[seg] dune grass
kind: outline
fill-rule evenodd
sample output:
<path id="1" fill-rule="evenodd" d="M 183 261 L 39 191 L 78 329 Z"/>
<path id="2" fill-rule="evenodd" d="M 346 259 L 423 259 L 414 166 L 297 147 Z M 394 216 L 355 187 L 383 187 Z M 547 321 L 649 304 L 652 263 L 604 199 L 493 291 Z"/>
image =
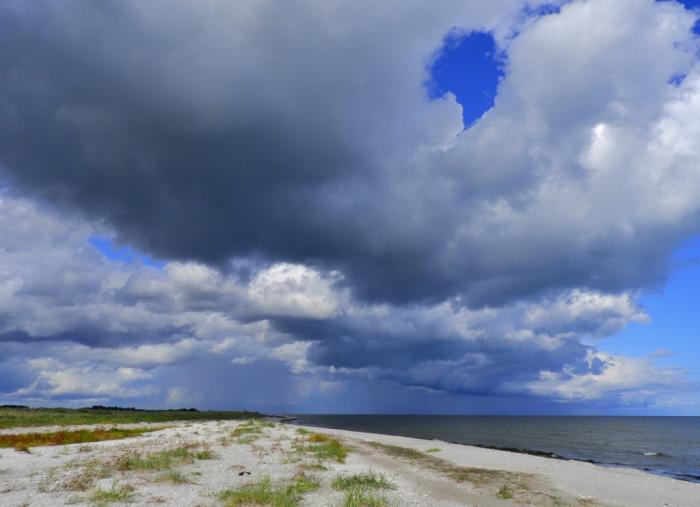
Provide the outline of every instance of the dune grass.
<path id="1" fill-rule="evenodd" d="M 217 496 L 228 507 L 247 505 L 254 505 L 280 507 L 294 507 L 298 505 L 303 494 L 318 489 L 321 485 L 316 479 L 299 473 L 289 484 L 274 485 L 268 476 L 259 481 L 247 483 L 237 488 L 223 491 Z"/>
<path id="2" fill-rule="evenodd" d="M 307 441 L 314 443 L 323 443 L 331 441 L 333 439 L 329 436 L 324 434 L 318 433 L 312 433 L 307 437 Z"/>
<path id="3" fill-rule="evenodd" d="M 206 449 L 198 451 L 195 454 L 195 458 L 199 460 L 208 460 L 215 459 L 217 456 L 214 452 L 209 449 Z"/>
<path id="4" fill-rule="evenodd" d="M 304 440 L 298 439 L 293 443 L 294 455 L 310 454 L 316 458 L 316 464 L 307 464 L 308 468 L 324 469 L 323 461 L 328 460 L 333 460 L 339 463 L 344 463 L 350 449 L 342 444 L 335 438 L 328 435 L 317 433 L 311 433 Z"/>
<path id="5" fill-rule="evenodd" d="M 25 451 L 32 447 L 64 445 L 121 439 L 140 435 L 147 432 L 157 431 L 164 428 L 160 427 L 144 428 L 122 429 L 112 428 L 108 429 L 100 428 L 89 430 L 63 431 L 40 433 L 6 434 L 0 435 L 0 448 L 6 448 L 11 447 L 16 449 Z"/>
<path id="6" fill-rule="evenodd" d="M 415 449 L 374 442 L 370 442 L 369 444 L 376 449 L 383 451 L 385 453 L 396 457 L 414 460 L 422 460 L 426 459 L 425 454 Z"/>
<path id="7" fill-rule="evenodd" d="M 151 453 L 144 455 L 137 452 L 130 452 L 119 457 L 116 462 L 116 468 L 122 471 L 145 470 L 168 470 L 177 465 L 185 464 L 194 462 L 196 458 L 196 453 L 191 450 L 188 446 L 184 446 Z"/>
<path id="8" fill-rule="evenodd" d="M 109 489 L 97 488 L 91 495 L 90 500 L 97 505 L 102 505 L 115 502 L 128 502 L 132 500 L 135 489 L 131 486 L 126 484 L 120 484 L 114 481 Z"/>
<path id="9" fill-rule="evenodd" d="M 166 482 L 174 484 L 183 484 L 192 482 L 189 477 L 176 470 L 177 466 L 192 463 L 200 459 L 214 459 L 215 455 L 207 449 L 196 450 L 201 444 L 193 442 L 178 447 L 147 453 L 143 453 L 133 450 L 127 451 L 115 458 L 104 461 L 95 458 L 88 461 L 77 461 L 66 465 L 67 470 L 76 469 L 77 473 L 71 474 L 68 479 L 59 484 L 60 488 L 69 491 L 86 491 L 92 488 L 98 479 L 104 479 L 112 476 L 117 472 L 138 472 L 155 473 L 149 478 L 154 482 Z"/>
<path id="10" fill-rule="evenodd" d="M 331 439 L 330 441 L 315 445 L 312 449 L 313 454 L 320 460 L 331 459 L 339 463 L 344 463 L 349 450 L 335 439 Z"/>
<path id="11" fill-rule="evenodd" d="M 88 408 L 78 409 L 56 408 L 9 408 L 0 406 L 0 428 L 58 425 L 109 424 L 118 424 L 146 422 L 155 423 L 173 421 L 237 420 L 242 419 L 253 419 L 262 417 L 261 413 L 242 411 L 205 411 L 183 410 L 143 410 L 104 408 Z"/>
<path id="12" fill-rule="evenodd" d="M 343 507 L 382 507 L 388 505 L 388 500 L 383 496 L 377 495 L 376 490 L 391 490 L 396 489 L 396 485 L 389 481 L 381 474 L 370 471 L 364 473 L 349 475 L 340 475 L 335 478 L 331 484 L 331 487 L 336 490 L 345 492 L 343 503 Z"/>
<path id="13" fill-rule="evenodd" d="M 510 488 L 506 485 L 502 485 L 499 489 L 496 494 L 497 497 L 503 499 L 512 499 L 513 497 L 513 493 Z"/>
<path id="14" fill-rule="evenodd" d="M 61 488 L 68 491 L 86 491 L 93 487 L 97 479 L 103 479 L 111 476 L 112 472 L 111 467 L 95 459 L 84 463 L 80 470 L 77 474 L 71 476 L 60 485 Z"/>
<path id="15" fill-rule="evenodd" d="M 386 479 L 384 475 L 371 471 L 363 473 L 350 475 L 340 475 L 335 478 L 331 484 L 332 489 L 343 491 L 354 489 L 396 489 L 396 487 L 393 483 Z"/>
<path id="16" fill-rule="evenodd" d="M 390 504 L 385 497 L 377 495 L 375 492 L 358 489 L 354 489 L 347 491 L 343 500 L 343 507 L 386 507 Z"/>
<path id="17" fill-rule="evenodd" d="M 170 469 L 160 474 L 154 478 L 155 482 L 165 482 L 175 484 L 185 484 L 193 482 L 179 471 Z"/>
<path id="18" fill-rule="evenodd" d="M 258 434 L 262 433 L 262 428 L 256 425 L 241 425 L 233 430 L 231 434 L 232 437 L 239 437 L 245 435 L 254 434 Z"/>

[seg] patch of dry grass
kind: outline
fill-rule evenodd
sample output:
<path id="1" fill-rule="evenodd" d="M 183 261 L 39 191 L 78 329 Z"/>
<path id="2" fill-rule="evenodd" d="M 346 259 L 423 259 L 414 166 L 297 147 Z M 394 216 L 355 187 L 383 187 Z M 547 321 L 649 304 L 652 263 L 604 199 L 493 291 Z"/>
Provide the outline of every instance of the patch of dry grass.
<path id="1" fill-rule="evenodd" d="M 157 431 L 163 429 L 161 426 L 157 428 L 145 428 L 125 429 L 109 428 L 111 429 L 98 428 L 91 430 L 63 431 L 40 433 L 4 434 L 0 435 L 0 448 L 13 448 L 19 451 L 27 451 L 29 448 L 39 446 L 52 446 L 104 441 L 109 440 L 122 439 L 137 436 L 147 432 Z"/>
<path id="2" fill-rule="evenodd" d="M 92 494 L 90 499 L 94 504 L 102 505 L 114 502 L 130 502 L 133 498 L 135 489 L 133 486 L 126 484 L 120 484 L 114 481 L 109 489 L 97 488 Z"/>
<path id="3" fill-rule="evenodd" d="M 232 437 L 240 437 L 244 435 L 255 434 L 262 434 L 262 428 L 258 426 L 250 425 L 241 425 L 233 430 L 231 434 Z"/>
<path id="4" fill-rule="evenodd" d="M 384 475 L 371 471 L 350 475 L 340 475 L 335 478 L 331 484 L 332 489 L 344 491 L 354 489 L 396 489 L 396 485 L 389 481 Z"/>
<path id="5" fill-rule="evenodd" d="M 144 470 L 154 470 L 159 471 L 171 469 L 175 465 L 185 464 L 194 462 L 196 456 L 188 445 L 145 454 L 134 451 L 129 452 L 116 459 L 116 468 L 121 471 Z"/>
<path id="6" fill-rule="evenodd" d="M 289 484 L 273 484 L 268 476 L 257 482 L 251 482 L 238 487 L 220 492 L 218 497 L 226 506 L 231 507 L 247 505 L 258 505 L 280 507 L 296 507 L 305 493 L 316 490 L 320 487 L 320 482 L 314 478 L 298 473 Z"/>
<path id="7" fill-rule="evenodd" d="M 83 465 L 75 475 L 73 475 L 61 484 L 62 489 L 70 491 L 86 491 L 93 487 L 97 479 L 109 478 L 112 474 L 112 468 L 97 460 L 91 460 L 83 464 Z"/>
<path id="8" fill-rule="evenodd" d="M 332 440 L 331 437 L 325 434 L 317 433 L 312 433 L 307 437 L 307 441 L 311 442 L 312 443 L 323 443 L 328 442 Z"/>

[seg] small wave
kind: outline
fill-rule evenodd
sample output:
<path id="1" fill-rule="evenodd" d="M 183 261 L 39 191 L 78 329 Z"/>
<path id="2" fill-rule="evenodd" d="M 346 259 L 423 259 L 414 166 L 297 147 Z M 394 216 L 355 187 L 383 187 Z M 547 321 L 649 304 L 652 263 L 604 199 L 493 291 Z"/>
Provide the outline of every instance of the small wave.
<path id="1" fill-rule="evenodd" d="M 649 457 L 664 457 L 669 458 L 672 457 L 668 455 L 661 452 L 643 452 L 643 455 Z"/>

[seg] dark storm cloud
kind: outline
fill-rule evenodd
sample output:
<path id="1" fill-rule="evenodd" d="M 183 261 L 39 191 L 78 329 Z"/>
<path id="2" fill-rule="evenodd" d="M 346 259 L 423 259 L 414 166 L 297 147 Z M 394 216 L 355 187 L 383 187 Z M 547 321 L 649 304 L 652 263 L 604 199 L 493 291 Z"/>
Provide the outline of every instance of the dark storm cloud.
<path id="1" fill-rule="evenodd" d="M 372 139 L 358 135 L 357 129 L 385 130 L 388 126 L 366 127 L 385 107 L 375 110 L 384 90 L 372 92 L 369 83 L 360 85 L 367 95 L 352 99 L 358 85 L 349 76 L 359 70 L 369 82 L 385 78 L 375 69 L 354 69 L 352 55 L 341 55 L 327 39 L 333 35 L 313 32 L 301 37 L 294 25 L 313 27 L 314 9 L 302 8 L 285 13 L 253 12 L 254 19 L 245 19 L 245 9 L 221 8 L 232 23 L 231 32 L 243 29 L 241 45 L 226 26 L 218 26 L 205 16 L 217 16 L 216 9 L 204 16 L 191 12 L 192 6 L 180 2 L 172 11 L 165 2 L 149 13 L 137 3 L 109 2 L 87 6 L 78 2 L 9 3 L 2 5 L 3 68 L 0 159 L 17 182 L 52 199 L 85 210 L 89 216 L 107 218 L 126 239 L 161 256 L 219 262 L 257 252 L 272 260 L 310 260 L 351 267 L 356 256 L 379 266 L 396 257 L 388 237 L 376 242 L 377 252 L 368 252 L 369 223 L 387 222 L 389 213 L 377 208 L 373 187 L 385 185 L 378 162 L 371 157 Z M 350 52 L 370 49 L 364 43 Z M 287 15 L 289 24 L 277 21 Z"/>
<path id="2" fill-rule="evenodd" d="M 501 327 L 476 313 L 465 318 L 444 309 L 427 318 L 425 309 L 404 310 L 394 309 L 389 316 L 345 315 L 330 319 L 275 319 L 275 325 L 280 331 L 313 341 L 307 357 L 313 364 L 343 369 L 365 369 L 374 377 L 387 378 L 403 384 L 426 387 L 441 391 L 471 394 L 509 394 L 520 391 L 526 382 L 536 378 L 541 371 L 559 371 L 564 364 L 573 375 L 600 371 L 597 362 L 588 362 L 588 355 L 596 350 L 579 342 L 578 336 L 596 334 L 599 329 L 621 317 L 620 309 L 599 307 L 563 322 L 556 318 L 539 322 L 528 321 L 527 314 L 540 310 L 552 315 L 557 313 L 557 303 L 543 301 L 535 305 L 499 312 Z M 528 333 L 516 339 L 515 335 L 523 330 Z"/>
<path id="3" fill-rule="evenodd" d="M 19 188 L 113 225 L 122 239 L 162 258 L 190 259 L 223 265 L 232 258 L 301 262 L 344 272 L 346 283 L 362 298 L 391 301 L 438 301 L 461 292 L 469 304 L 497 304 L 554 287 L 584 286 L 616 291 L 660 281 L 665 272 L 664 259 L 682 231 L 637 224 L 634 235 L 624 238 L 607 230 L 589 231 L 583 243 L 571 243 L 561 227 L 520 215 L 536 206 L 560 206 L 537 194 L 546 164 L 564 164 L 555 170 L 577 171 L 577 160 L 558 161 L 560 146 L 527 130 L 521 104 L 499 106 L 484 125 L 459 138 L 460 109 L 449 99 L 430 103 L 423 88 L 430 59 L 451 27 L 502 29 L 501 23 L 518 11 L 519 1 L 491 8 L 480 2 L 436 6 L 400 4 L 390 8 L 359 2 L 319 7 L 310 1 L 292 4 L 155 2 L 9 2 L 0 7 L 1 66 L 0 95 L 0 162 Z M 581 97 L 594 105 L 584 114 L 543 108 L 543 119 L 576 142 L 604 105 L 619 99 L 614 90 L 594 88 Z M 665 85 L 666 74 L 684 65 L 684 57 L 669 38 L 667 65 L 648 79 Z M 502 219 L 491 215 L 497 201 L 512 207 Z M 638 77 L 632 72 L 611 78 L 623 84 Z M 517 76 L 526 59 L 513 60 L 511 72 Z M 502 128 L 503 141 L 493 141 L 492 128 Z M 654 99 L 662 87 L 645 90 Z M 513 85 L 505 83 L 502 92 L 507 96 Z"/>

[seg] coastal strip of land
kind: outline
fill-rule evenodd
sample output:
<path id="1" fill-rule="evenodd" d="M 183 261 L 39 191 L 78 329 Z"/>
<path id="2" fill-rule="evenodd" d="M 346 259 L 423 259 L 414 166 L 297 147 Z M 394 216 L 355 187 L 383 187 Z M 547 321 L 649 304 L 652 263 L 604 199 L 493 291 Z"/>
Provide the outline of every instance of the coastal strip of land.
<path id="1" fill-rule="evenodd" d="M 116 424 L 112 423 L 81 425 L 81 431 L 116 432 L 121 429 L 139 427 L 150 431 L 124 432 L 125 438 L 61 445 L 50 437 L 52 431 L 69 431 L 66 427 L 11 428 L 0 430 L 0 435 L 37 433 L 44 439 L 23 438 L 23 442 L 37 442 L 37 445 L 0 449 L 0 506 L 105 505 L 150 505 L 233 506 L 241 505 L 370 507 L 393 506 L 498 506 L 521 505 L 552 506 L 700 506 L 700 485 L 630 469 L 604 467 L 582 462 L 562 460 L 435 441 L 331 429 L 297 426 L 258 416 L 222 420 L 183 420 Z"/>

